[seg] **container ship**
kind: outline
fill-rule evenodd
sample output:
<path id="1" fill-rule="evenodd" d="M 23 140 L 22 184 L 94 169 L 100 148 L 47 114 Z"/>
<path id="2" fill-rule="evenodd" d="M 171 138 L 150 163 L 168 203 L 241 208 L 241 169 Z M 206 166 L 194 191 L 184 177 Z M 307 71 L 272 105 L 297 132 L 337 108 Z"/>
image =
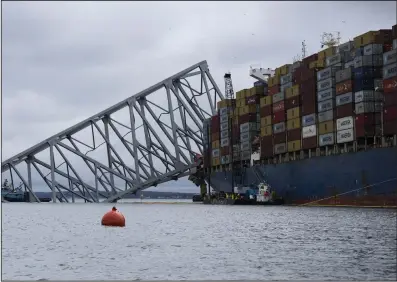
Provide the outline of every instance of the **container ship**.
<path id="1" fill-rule="evenodd" d="M 202 194 L 208 193 L 210 187 L 215 191 L 228 193 L 233 191 L 235 186 L 257 185 L 265 180 L 286 204 L 297 205 L 320 205 L 397 207 L 397 24 L 390 29 L 370 31 L 342 44 L 333 39 L 325 42 L 325 48 L 319 52 L 274 69 L 251 69 L 250 75 L 258 79 L 252 88 L 237 91 L 235 96 L 232 88 L 228 90 L 227 86 L 232 82 L 229 74 L 225 90 L 233 93 L 217 103 L 217 114 L 203 122 L 203 165 L 196 178 L 203 178 L 207 184 L 202 185 Z"/>

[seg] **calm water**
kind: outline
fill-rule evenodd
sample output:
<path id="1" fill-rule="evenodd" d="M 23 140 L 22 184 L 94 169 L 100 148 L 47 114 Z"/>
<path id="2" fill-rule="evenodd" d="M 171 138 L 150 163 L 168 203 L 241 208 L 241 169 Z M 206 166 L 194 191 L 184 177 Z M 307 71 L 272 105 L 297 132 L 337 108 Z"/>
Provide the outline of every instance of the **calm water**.
<path id="1" fill-rule="evenodd" d="M 126 228 L 105 228 L 100 225 L 101 216 L 110 209 L 112 205 L 98 204 L 3 204 L 2 279 L 198 279 L 336 279 L 395 280 L 397 276 L 396 257 L 396 210 L 280 207 L 206 206 L 198 204 L 118 204 L 118 208 L 126 217 Z"/>

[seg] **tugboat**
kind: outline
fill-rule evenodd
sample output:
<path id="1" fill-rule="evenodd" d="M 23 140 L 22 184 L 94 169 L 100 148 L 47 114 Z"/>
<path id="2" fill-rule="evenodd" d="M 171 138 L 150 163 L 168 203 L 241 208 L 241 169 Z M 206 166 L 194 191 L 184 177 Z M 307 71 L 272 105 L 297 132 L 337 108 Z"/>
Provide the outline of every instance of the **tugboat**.
<path id="1" fill-rule="evenodd" d="M 30 202 L 29 199 L 29 192 L 23 191 L 22 187 L 24 183 L 21 183 L 18 187 L 14 188 L 10 185 L 9 186 L 8 181 L 6 178 L 1 188 L 1 191 L 2 201 L 7 202 Z M 52 198 L 44 197 L 39 197 L 40 202 L 50 202 Z"/>

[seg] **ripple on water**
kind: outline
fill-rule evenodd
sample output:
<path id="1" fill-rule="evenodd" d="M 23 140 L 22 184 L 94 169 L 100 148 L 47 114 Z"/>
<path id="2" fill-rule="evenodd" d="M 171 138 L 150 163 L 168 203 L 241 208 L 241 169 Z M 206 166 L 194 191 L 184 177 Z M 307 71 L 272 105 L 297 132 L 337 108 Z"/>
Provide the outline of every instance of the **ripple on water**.
<path id="1" fill-rule="evenodd" d="M 302 208 L 286 207 L 238 207 L 191 205 L 141 205 L 119 204 L 118 208 L 126 215 L 126 228 L 105 228 L 100 225 L 100 218 L 111 207 L 106 205 L 36 205 L 4 204 L 3 209 L 3 279 L 32 279 L 37 280 L 60 279 L 120 279 L 143 280 L 165 279 L 172 280 L 189 279 L 193 280 L 214 279 L 292 279 L 378 280 L 396 279 L 396 212 L 391 210 Z"/>

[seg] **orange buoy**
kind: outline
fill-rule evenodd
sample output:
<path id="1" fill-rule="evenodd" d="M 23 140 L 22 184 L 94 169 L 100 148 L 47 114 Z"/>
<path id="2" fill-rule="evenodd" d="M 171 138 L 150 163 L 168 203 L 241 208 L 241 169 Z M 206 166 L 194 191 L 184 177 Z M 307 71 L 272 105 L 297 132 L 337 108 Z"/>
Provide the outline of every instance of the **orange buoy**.
<path id="1" fill-rule="evenodd" d="M 117 207 L 113 207 L 111 211 L 107 212 L 103 217 L 101 223 L 104 226 L 125 227 L 125 219 L 122 213 L 119 212 L 116 208 Z"/>

